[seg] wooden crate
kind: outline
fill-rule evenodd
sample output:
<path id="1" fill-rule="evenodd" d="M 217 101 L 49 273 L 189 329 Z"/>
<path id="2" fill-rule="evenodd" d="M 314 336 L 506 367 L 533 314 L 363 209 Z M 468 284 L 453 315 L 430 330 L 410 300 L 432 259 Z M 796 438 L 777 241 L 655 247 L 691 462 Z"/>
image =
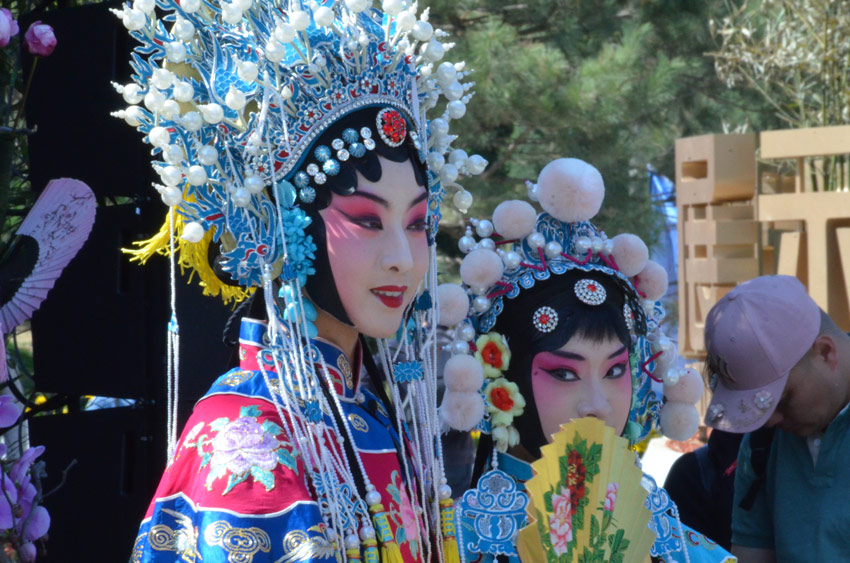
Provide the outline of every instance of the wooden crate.
<path id="1" fill-rule="evenodd" d="M 756 186 L 755 135 L 705 135 L 677 140 L 676 145 L 677 199 L 679 223 L 679 352 L 686 358 L 704 358 L 704 333 L 705 317 L 716 302 L 736 285 L 759 275 L 759 250 L 760 230 L 753 198 Z"/>
<path id="2" fill-rule="evenodd" d="M 755 150 L 756 138 L 754 134 L 737 134 L 731 135 L 711 134 L 679 139 L 675 143 L 676 184 L 677 200 L 678 205 L 702 204 L 749 199 L 755 194 L 756 182 Z"/>

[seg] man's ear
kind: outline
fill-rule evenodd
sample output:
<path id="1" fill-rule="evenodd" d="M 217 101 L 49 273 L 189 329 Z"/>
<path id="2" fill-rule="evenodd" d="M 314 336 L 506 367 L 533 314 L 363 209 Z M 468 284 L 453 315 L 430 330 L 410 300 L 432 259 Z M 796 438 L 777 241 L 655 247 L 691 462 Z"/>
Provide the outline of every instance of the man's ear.
<path id="1" fill-rule="evenodd" d="M 829 334 L 820 334 L 815 340 L 812 346 L 815 360 L 824 361 L 832 370 L 836 369 L 838 362 L 838 353 L 835 341 Z"/>

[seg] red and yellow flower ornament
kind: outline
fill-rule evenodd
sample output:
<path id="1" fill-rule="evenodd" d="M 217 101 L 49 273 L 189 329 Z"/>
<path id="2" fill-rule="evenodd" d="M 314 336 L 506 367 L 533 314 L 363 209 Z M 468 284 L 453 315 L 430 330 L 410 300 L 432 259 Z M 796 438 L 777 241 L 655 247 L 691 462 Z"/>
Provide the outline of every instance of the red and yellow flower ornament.
<path id="1" fill-rule="evenodd" d="M 503 377 L 503 372 L 509 368 L 511 354 L 506 339 L 499 333 L 491 332 L 479 337 L 476 341 L 475 358 L 480 364 L 488 381 L 484 389 L 485 409 L 489 417 L 491 432 L 497 448 L 502 451 L 519 443 L 519 435 L 513 424 L 514 418 L 523 414 L 526 403 L 516 384 Z"/>
<path id="2" fill-rule="evenodd" d="M 491 332 L 479 337 L 475 343 L 477 349 L 475 353 L 475 357 L 484 369 L 484 373 L 487 378 L 499 378 L 505 370 L 509 367 L 511 356 L 510 350 L 503 335 L 495 332 Z"/>

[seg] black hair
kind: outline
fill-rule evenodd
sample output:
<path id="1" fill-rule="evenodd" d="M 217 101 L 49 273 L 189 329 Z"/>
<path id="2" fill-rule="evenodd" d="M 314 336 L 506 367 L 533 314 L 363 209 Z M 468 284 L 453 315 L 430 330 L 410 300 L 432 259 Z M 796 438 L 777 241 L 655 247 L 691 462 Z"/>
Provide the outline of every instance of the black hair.
<path id="1" fill-rule="evenodd" d="M 320 145 L 331 147 L 332 140 L 341 138 L 343 130 L 350 128 L 359 132 L 361 128 L 368 127 L 372 132 L 372 137 L 375 141 L 375 150 L 370 150 L 361 158 L 350 157 L 347 161 L 340 161 L 341 168 L 338 174 L 327 177 L 327 182 L 316 188 L 316 198 L 311 204 L 301 204 L 302 208 L 313 221 L 305 232 L 312 237 L 317 249 L 313 265 L 316 273 L 309 277 L 305 287 L 312 301 L 319 307 L 346 324 L 351 324 L 340 300 L 328 257 L 325 226 L 319 212 L 328 206 L 333 194 L 344 196 L 353 194 L 358 186 L 358 173 L 371 182 L 377 182 L 383 177 L 379 156 L 394 162 L 411 161 L 417 185 L 428 187 L 426 166 L 419 158 L 419 153 L 410 134 L 413 129 L 412 124 L 406 119 L 408 135 L 399 147 L 391 147 L 382 141 L 376 131 L 376 116 L 383 107 L 368 107 L 352 113 L 334 123 L 314 142 L 300 168 L 315 160 L 312 152 Z"/>
<path id="2" fill-rule="evenodd" d="M 600 342 L 613 337 L 629 347 L 631 343 L 630 332 L 625 320 L 624 305 L 636 297 L 631 289 L 620 279 L 602 272 L 576 269 L 560 275 L 553 275 L 547 280 L 537 281 L 534 287 L 522 291 L 518 297 L 513 299 L 503 298 L 504 308 L 491 331 L 497 332 L 505 337 L 511 352 L 510 364 L 504 375 L 509 380 L 517 384 L 526 404 L 523 414 L 515 418 L 513 422 L 520 436 L 521 444 L 535 459 L 540 456 L 539 448 L 548 442 L 543 432 L 534 398 L 531 380 L 531 367 L 534 356 L 539 352 L 556 350 L 564 346 L 573 336 L 578 335 L 595 342 Z M 606 299 L 601 305 L 589 305 L 578 299 L 574 290 L 575 283 L 583 279 L 590 279 L 600 284 L 606 290 Z M 559 317 L 556 328 L 549 333 L 538 330 L 533 323 L 534 312 L 544 305 L 554 309 Z"/>

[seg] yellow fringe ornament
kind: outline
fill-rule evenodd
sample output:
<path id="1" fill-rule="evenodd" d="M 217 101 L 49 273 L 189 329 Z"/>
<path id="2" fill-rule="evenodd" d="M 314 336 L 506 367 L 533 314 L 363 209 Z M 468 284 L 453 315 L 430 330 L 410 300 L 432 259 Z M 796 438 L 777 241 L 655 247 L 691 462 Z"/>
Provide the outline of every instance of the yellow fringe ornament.
<path id="1" fill-rule="evenodd" d="M 460 563 L 459 547 L 457 543 L 455 521 L 455 511 L 454 502 L 451 498 L 440 500 L 441 531 L 443 542 L 443 554 L 445 563 Z"/>
<path id="2" fill-rule="evenodd" d="M 380 542 L 380 554 L 382 563 L 404 563 L 400 548 L 393 536 L 386 513 L 382 504 L 379 503 L 369 506 L 369 510 L 372 514 L 372 518 L 376 532 L 376 535 Z"/>
<path id="3" fill-rule="evenodd" d="M 200 242 L 193 243 L 180 238 L 187 220 L 180 213 L 174 213 L 177 259 L 183 275 L 189 269 L 189 284 L 196 273 L 200 280 L 199 284 L 203 289 L 203 294 L 215 297 L 220 295 L 225 305 L 232 302 L 234 306 L 252 294 L 255 289 L 226 284 L 219 279 L 210 267 L 208 257 L 209 248 L 215 232 L 215 227 L 209 228 Z M 135 242 L 132 244 L 140 248 L 122 249 L 122 252 L 131 255 L 130 260 L 144 265 L 150 257 L 156 254 L 168 256 L 170 235 L 169 228 L 169 221 L 166 220 L 157 234 L 149 239 Z"/>

